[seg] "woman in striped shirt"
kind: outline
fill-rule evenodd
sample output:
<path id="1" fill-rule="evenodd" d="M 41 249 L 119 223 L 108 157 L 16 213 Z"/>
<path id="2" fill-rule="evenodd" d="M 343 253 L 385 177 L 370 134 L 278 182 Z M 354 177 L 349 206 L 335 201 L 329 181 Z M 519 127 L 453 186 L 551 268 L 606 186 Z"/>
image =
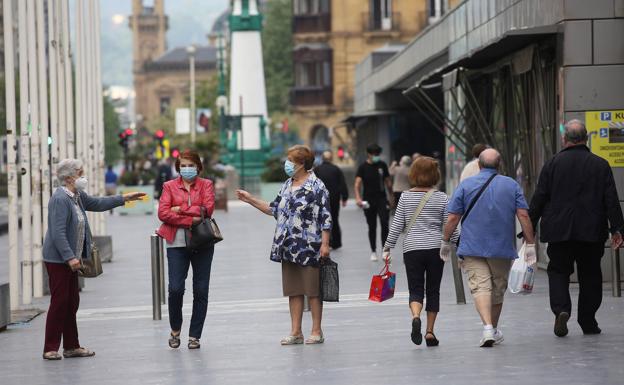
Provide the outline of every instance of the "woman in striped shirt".
<path id="1" fill-rule="evenodd" d="M 404 261 L 406 268 L 409 291 L 409 304 L 412 314 L 412 325 L 411 340 L 419 346 L 422 342 L 421 323 L 420 316 L 423 306 L 424 298 L 426 293 L 427 330 L 425 336 L 426 346 L 437 346 L 439 342 L 433 332 L 435 322 L 439 309 L 439 294 L 444 265 L 444 261 L 439 258 L 440 241 L 443 227 L 447 220 L 448 214 L 447 210 L 448 198 L 446 194 L 435 189 L 441 178 L 438 162 L 433 158 L 421 156 L 414 161 L 409 171 L 409 180 L 413 188 L 403 193 L 399 201 L 384 249 L 384 259 L 391 261 L 389 251 L 396 246 L 400 233 L 406 232 L 403 245 Z M 456 240 L 458 234 L 453 235 Z"/>

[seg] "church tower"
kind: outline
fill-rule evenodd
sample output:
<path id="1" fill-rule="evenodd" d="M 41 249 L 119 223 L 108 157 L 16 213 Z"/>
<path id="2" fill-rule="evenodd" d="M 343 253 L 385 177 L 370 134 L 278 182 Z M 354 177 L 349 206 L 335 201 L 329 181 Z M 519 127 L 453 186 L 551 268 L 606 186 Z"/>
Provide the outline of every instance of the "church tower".
<path id="1" fill-rule="evenodd" d="M 147 99 L 145 83 L 146 82 L 145 69 L 146 64 L 165 53 L 167 48 L 166 43 L 166 34 L 168 27 L 168 18 L 164 12 L 164 0 L 153 0 L 153 6 L 144 6 L 142 0 L 133 0 L 132 9 L 132 14 L 129 20 L 129 27 L 131 28 L 133 36 L 133 65 L 134 85 L 136 96 L 136 113 L 142 115 L 146 109 L 144 105 Z"/>

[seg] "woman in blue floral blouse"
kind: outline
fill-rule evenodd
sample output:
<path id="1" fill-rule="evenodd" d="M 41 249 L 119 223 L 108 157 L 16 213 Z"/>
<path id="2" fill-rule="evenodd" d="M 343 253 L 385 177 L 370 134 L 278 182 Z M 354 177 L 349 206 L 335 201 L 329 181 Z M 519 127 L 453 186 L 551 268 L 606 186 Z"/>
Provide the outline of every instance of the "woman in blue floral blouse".
<path id="1" fill-rule="evenodd" d="M 304 303 L 304 295 L 308 297 L 312 315 L 313 324 L 310 337 L 305 340 L 305 344 L 317 344 L 325 342 L 321 328 L 322 310 L 322 302 L 319 297 L 319 260 L 329 256 L 329 243 L 331 227 L 331 220 L 328 191 L 321 180 L 317 178 L 312 171 L 314 156 L 312 152 L 307 146 L 297 145 L 288 150 L 288 158 L 285 163 L 284 169 L 289 178 L 283 185 L 279 194 L 273 202 L 269 203 L 257 198 L 242 190 L 237 191 L 238 198 L 242 201 L 248 203 L 265 214 L 274 216 L 277 223 L 270 259 L 282 264 L 282 277 L 283 295 L 288 296 L 292 326 L 290 334 L 281 340 L 282 345 L 304 344 L 304 339 L 301 327 Z"/>

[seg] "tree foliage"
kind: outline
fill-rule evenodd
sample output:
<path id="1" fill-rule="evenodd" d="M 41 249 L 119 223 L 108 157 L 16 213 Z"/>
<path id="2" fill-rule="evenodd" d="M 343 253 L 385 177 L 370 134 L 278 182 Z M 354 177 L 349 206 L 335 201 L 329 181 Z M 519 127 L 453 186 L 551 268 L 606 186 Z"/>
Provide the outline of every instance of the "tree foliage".
<path id="1" fill-rule="evenodd" d="M 289 104 L 289 91 L 293 84 L 293 71 L 292 52 L 293 48 L 292 29 L 292 7 L 291 0 L 268 0 L 265 4 L 265 21 L 262 35 L 263 45 L 263 55 L 266 83 L 267 99 L 269 114 L 277 112 L 287 112 Z"/>
<path id="2" fill-rule="evenodd" d="M 108 164 L 113 164 L 121 158 L 121 149 L 118 143 L 118 136 L 120 129 L 120 124 L 119 117 L 111 101 L 108 97 L 105 97 L 103 101 L 104 120 L 105 140 L 105 162 Z"/>

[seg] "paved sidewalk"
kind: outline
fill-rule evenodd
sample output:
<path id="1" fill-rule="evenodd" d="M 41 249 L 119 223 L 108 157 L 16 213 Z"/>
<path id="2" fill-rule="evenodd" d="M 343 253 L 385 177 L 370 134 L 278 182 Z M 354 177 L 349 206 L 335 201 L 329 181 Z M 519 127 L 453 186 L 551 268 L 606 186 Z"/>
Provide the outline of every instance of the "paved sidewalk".
<path id="1" fill-rule="evenodd" d="M 341 303 L 326 305 L 323 326 L 327 342 L 323 345 L 282 347 L 278 340 L 289 332 L 288 301 L 281 297 L 280 265 L 269 261 L 268 256 L 274 224 L 273 219 L 246 207 L 231 205 L 229 213 L 218 212 L 216 217 L 226 238 L 216 249 L 211 281 L 209 309 L 200 351 L 189 351 L 184 345 L 178 351 L 167 348 L 168 321 L 163 307 L 163 321 L 151 321 L 151 299 L 149 235 L 157 225 L 157 218 L 147 216 L 109 217 L 109 229 L 114 239 L 114 263 L 104 265 L 105 273 L 101 278 L 89 280 L 81 296 L 79 326 L 81 343 L 97 352 L 96 358 L 50 362 L 40 360 L 44 332 L 45 314 L 27 324 L 13 326 L 0 335 L 0 371 L 3 384 L 196 384 L 445 384 L 621 384 L 624 377 L 624 298 L 612 298 L 609 286 L 605 285 L 604 302 L 598 316 L 604 335 L 584 337 L 572 316 L 568 338 L 556 338 L 552 333 L 553 318 L 548 306 L 546 273 L 538 272 L 535 292 L 528 296 L 508 295 L 501 323 L 506 342 L 491 349 L 478 349 L 481 326 L 472 304 L 456 306 L 450 266 L 446 266 L 441 295 L 442 303 L 436 333 L 442 344 L 437 349 L 413 345 L 409 338 L 410 320 L 407 302 L 407 285 L 401 256 L 396 255 L 393 269 L 397 274 L 397 296 L 381 305 L 367 301 L 371 275 L 381 269 L 381 263 L 370 263 L 364 217 L 358 209 L 349 206 L 341 215 L 345 248 L 331 255 L 340 265 Z M 188 283 L 182 341 L 186 340 L 192 294 Z M 0 276 L 6 265 L 7 235 L 0 236 Z M 304 333 L 308 334 L 312 323 L 307 312 L 304 316 Z"/>

